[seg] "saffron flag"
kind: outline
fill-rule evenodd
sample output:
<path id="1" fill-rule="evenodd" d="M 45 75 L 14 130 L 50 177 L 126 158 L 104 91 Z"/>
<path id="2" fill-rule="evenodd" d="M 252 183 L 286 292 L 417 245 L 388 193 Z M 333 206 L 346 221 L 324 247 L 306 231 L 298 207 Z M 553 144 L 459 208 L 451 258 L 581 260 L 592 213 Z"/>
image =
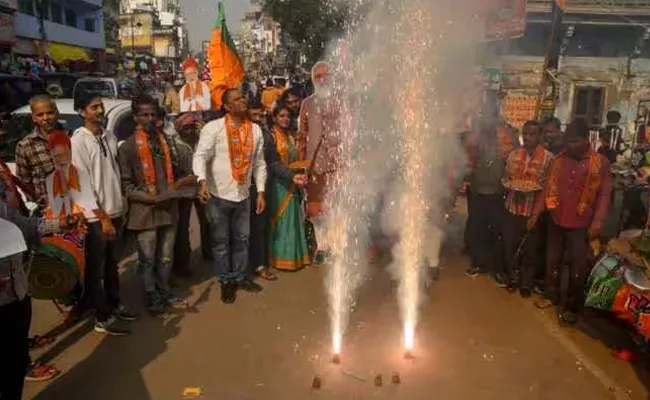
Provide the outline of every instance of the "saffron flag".
<path id="1" fill-rule="evenodd" d="M 213 108 L 217 108 L 221 107 L 221 99 L 222 95 L 225 90 L 238 87 L 244 79 L 245 73 L 242 63 L 238 55 L 233 41 L 226 26 L 226 18 L 224 8 L 222 2 L 218 3 L 218 19 L 215 27 L 212 33 L 207 55 L 211 79 L 209 85 Z"/>

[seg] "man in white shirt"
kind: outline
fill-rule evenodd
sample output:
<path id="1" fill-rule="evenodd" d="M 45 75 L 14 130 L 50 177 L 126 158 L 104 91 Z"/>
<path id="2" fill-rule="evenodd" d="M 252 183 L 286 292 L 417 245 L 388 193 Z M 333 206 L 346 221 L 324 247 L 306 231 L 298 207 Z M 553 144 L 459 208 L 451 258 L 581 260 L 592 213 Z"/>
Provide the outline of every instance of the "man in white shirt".
<path id="1" fill-rule="evenodd" d="M 200 199 L 207 204 L 206 211 L 211 233 L 212 249 L 217 277 L 221 283 L 221 298 L 224 303 L 234 303 L 237 287 L 252 292 L 260 292 L 263 288 L 253 281 L 252 271 L 248 267 L 248 252 L 250 229 L 249 191 L 253 177 L 258 188 L 264 188 L 267 176 L 263 147 L 264 143 L 261 129 L 247 118 L 247 106 L 245 98 L 239 90 L 231 89 L 224 93 L 222 100 L 226 113 L 225 117 L 208 123 L 202 130 L 193 159 L 193 169 L 198 178 Z M 265 208 L 264 192 L 258 192 L 256 203 L 256 213 L 261 214 Z"/>
<path id="2" fill-rule="evenodd" d="M 123 335 L 129 333 L 127 329 L 119 327 L 115 318 L 127 321 L 133 321 L 138 317 L 121 304 L 119 295 L 118 252 L 118 239 L 122 230 L 122 217 L 125 209 L 121 192 L 119 167 L 117 163 L 117 140 L 113 133 L 103 129 L 104 109 L 101 98 L 88 94 L 83 94 L 75 100 L 75 107 L 84 119 L 84 125 L 76 130 L 71 138 L 72 158 L 73 165 L 90 177 L 90 184 L 99 210 L 85 210 L 86 218 L 89 224 L 85 244 L 85 254 L 86 260 L 84 298 L 86 305 L 95 311 L 95 331 L 115 335 Z"/>

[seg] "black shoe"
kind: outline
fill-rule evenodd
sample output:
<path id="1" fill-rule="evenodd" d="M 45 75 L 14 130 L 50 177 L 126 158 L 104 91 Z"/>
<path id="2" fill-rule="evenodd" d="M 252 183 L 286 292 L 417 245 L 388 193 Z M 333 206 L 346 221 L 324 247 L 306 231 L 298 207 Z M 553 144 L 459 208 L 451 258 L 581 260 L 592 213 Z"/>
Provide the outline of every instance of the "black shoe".
<path id="1" fill-rule="evenodd" d="M 522 288 L 520 288 L 519 293 L 520 291 L 520 296 L 523 298 L 530 298 L 532 294 L 530 289 Z"/>
<path id="2" fill-rule="evenodd" d="M 117 318 L 124 321 L 134 321 L 138 319 L 139 315 L 126 307 L 122 305 L 119 305 L 115 310 L 113 315 Z"/>
<path id="3" fill-rule="evenodd" d="M 248 292 L 250 292 L 257 293 L 262 291 L 263 287 L 252 280 L 247 279 L 242 281 L 238 283 L 239 288 Z"/>
<path id="4" fill-rule="evenodd" d="M 494 279 L 496 283 L 496 286 L 500 288 L 506 288 L 508 287 L 508 283 L 507 281 L 502 275 L 498 274 L 497 274 Z"/>
<path id="5" fill-rule="evenodd" d="M 478 268 L 474 267 L 470 267 L 465 271 L 465 275 L 469 276 L 470 277 L 475 277 L 479 275 L 480 274 L 480 270 Z"/>
<path id="6" fill-rule="evenodd" d="M 563 311 L 559 316 L 560 321 L 566 324 L 570 325 L 574 325 L 578 322 L 578 317 L 576 313 L 569 311 Z"/>
<path id="7" fill-rule="evenodd" d="M 236 285 L 232 283 L 222 283 L 221 286 L 221 299 L 224 304 L 231 304 L 235 302 L 236 296 Z"/>

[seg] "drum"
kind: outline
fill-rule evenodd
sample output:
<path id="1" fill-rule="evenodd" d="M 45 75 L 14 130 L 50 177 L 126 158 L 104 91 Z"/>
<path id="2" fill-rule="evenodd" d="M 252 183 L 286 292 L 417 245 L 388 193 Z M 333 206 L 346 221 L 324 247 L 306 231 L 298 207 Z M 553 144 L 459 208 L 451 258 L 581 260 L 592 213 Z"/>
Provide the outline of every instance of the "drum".
<path id="1" fill-rule="evenodd" d="M 42 238 L 40 245 L 35 247 L 31 253 L 28 265 L 29 295 L 36 299 L 55 299 L 67 304 L 74 303 L 78 298 L 82 289 L 85 265 L 84 242 L 83 235 L 72 233 L 54 235 Z"/>

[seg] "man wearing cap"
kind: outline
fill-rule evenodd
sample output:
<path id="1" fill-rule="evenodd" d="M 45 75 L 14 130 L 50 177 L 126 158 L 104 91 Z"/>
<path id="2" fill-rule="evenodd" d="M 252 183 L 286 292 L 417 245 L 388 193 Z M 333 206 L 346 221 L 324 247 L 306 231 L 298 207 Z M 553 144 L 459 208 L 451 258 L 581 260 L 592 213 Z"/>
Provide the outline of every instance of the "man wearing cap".
<path id="1" fill-rule="evenodd" d="M 207 84 L 199 80 L 198 67 L 197 61 L 189 57 L 182 63 L 182 68 L 185 78 L 186 83 L 182 87 L 179 94 L 180 100 L 180 112 L 199 111 L 209 110 L 211 106 L 211 102 L 210 91 Z"/>
<path id="2" fill-rule="evenodd" d="M 529 229 L 535 228 L 541 212 L 548 208 L 551 217 L 548 228 L 547 271 L 547 298 L 536 303 L 537 308 L 544 308 L 560 303 L 559 316 L 561 321 L 571 324 L 577 322 L 577 314 L 581 311 L 588 268 L 589 240 L 599 238 L 610 203 L 612 187 L 612 179 L 609 160 L 592 149 L 589 142 L 589 128 L 583 121 L 575 121 L 567 127 L 566 133 L 565 150 L 552 160 L 544 192 L 544 196 L 540 196 L 528 224 Z M 569 268 L 569 285 L 560 285 L 561 268 Z M 568 256 L 566 266 L 564 262 L 565 252 Z"/>

